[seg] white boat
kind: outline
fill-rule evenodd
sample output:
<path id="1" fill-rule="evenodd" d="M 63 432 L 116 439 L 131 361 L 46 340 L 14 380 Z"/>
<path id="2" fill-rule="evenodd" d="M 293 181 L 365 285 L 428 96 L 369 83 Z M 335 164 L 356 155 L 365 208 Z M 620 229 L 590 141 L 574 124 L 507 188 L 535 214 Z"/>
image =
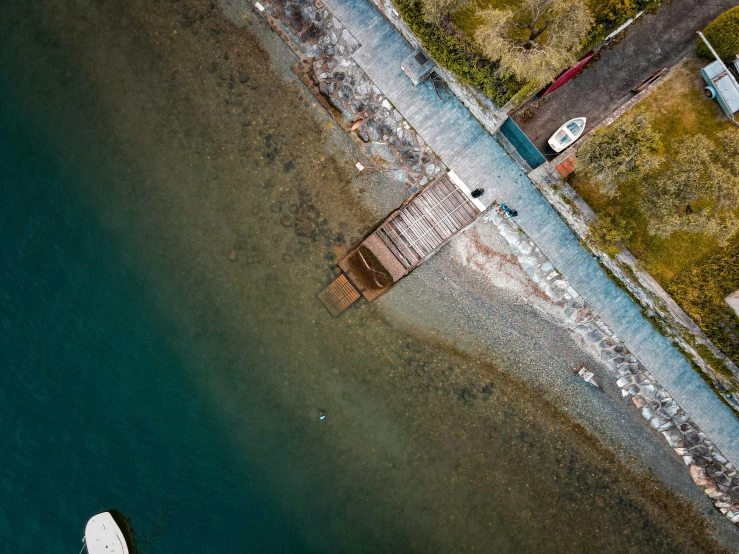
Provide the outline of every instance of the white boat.
<path id="1" fill-rule="evenodd" d="M 549 140 L 548 143 L 555 152 L 560 152 L 576 141 L 583 134 L 586 124 L 586 117 L 578 117 L 567 122 L 558 129 Z"/>
<path id="2" fill-rule="evenodd" d="M 87 523 L 85 530 L 85 535 L 83 541 L 87 548 L 88 554 L 132 554 L 127 541 L 126 535 L 119 525 L 111 512 L 102 512 L 92 517 Z"/>

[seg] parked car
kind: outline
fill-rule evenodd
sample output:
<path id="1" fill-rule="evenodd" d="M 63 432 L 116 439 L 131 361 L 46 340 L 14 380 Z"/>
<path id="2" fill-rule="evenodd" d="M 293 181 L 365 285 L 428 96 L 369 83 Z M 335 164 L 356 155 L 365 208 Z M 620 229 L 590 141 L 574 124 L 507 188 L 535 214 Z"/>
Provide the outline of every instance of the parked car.
<path id="1" fill-rule="evenodd" d="M 576 141 L 583 134 L 586 124 L 586 117 L 578 117 L 567 122 L 556 131 L 549 140 L 548 143 L 553 150 L 559 153 Z"/>

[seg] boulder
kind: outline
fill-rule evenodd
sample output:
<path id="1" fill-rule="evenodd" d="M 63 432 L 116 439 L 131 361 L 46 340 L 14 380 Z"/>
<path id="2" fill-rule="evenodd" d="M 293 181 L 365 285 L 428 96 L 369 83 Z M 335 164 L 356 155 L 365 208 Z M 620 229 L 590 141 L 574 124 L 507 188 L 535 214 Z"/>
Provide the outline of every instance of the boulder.
<path id="1" fill-rule="evenodd" d="M 666 431 L 662 432 L 662 434 L 665 438 L 669 445 L 669 446 L 673 448 L 678 447 L 682 439 L 682 435 L 675 429 L 671 429 Z"/>
<path id="2" fill-rule="evenodd" d="M 701 486 L 707 486 L 712 484 L 708 478 L 705 472 L 702 468 L 692 465 L 689 471 L 692 478 L 696 485 Z"/>
<path id="3" fill-rule="evenodd" d="M 367 130 L 367 129 L 366 125 L 362 125 L 357 131 L 357 133 L 361 140 L 366 143 L 370 142 L 371 138 Z"/>
<path id="4" fill-rule="evenodd" d="M 400 170 L 395 170 L 390 172 L 390 174 L 394 180 L 398 181 L 399 182 L 404 183 L 408 180 L 408 175 L 406 171 Z"/>
<path id="5" fill-rule="evenodd" d="M 351 87 L 347 85 L 343 85 L 338 89 L 337 94 L 340 99 L 344 101 L 348 101 L 352 99 L 354 95 L 353 91 Z"/>
<path id="6" fill-rule="evenodd" d="M 387 146 L 383 144 L 373 143 L 371 149 L 373 157 L 374 156 L 382 159 L 388 162 L 392 162 L 394 158 L 393 151 Z"/>
<path id="7" fill-rule="evenodd" d="M 382 131 L 380 125 L 373 119 L 371 119 L 366 122 L 367 129 L 372 141 L 379 141 L 382 135 Z"/>

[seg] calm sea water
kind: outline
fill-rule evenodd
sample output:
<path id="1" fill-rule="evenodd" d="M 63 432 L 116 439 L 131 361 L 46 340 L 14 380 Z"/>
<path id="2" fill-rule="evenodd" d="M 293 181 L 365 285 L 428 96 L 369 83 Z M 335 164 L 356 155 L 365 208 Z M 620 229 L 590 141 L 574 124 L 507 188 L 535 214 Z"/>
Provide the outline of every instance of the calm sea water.
<path id="1" fill-rule="evenodd" d="M 176 552 L 295 551 L 312 549 L 294 534 L 289 521 L 260 483 L 260 473 L 228 446 L 208 403 L 190 383 L 172 344 L 172 330 L 159 326 L 147 292 L 138 284 L 114 244 L 97 225 L 97 219 L 69 194 L 63 162 L 45 147 L 43 137 L 36 134 L 9 97 L 6 82 L 0 81 L 0 312 L 2 367 L 0 374 L 0 437 L 2 464 L 0 475 L 0 541 L 3 552 L 78 552 L 86 519 L 98 511 L 114 507 L 130 515 L 141 547 L 151 543 L 150 552 Z"/>
<path id="2" fill-rule="evenodd" d="M 240 16 L 238 27 L 226 21 L 214 2 L 202 1 L 18 0 L 0 18 L 0 550 L 10 552 L 78 552 L 86 519 L 110 507 L 129 515 L 141 548 L 152 552 L 533 552 L 658 552 L 715 550 L 703 532 L 653 509 L 654 501 L 677 501 L 653 483 L 635 488 L 633 476 L 580 428 L 500 369 L 407 333 L 362 304 L 339 319 L 330 318 L 314 297 L 333 274 L 328 265 L 375 221 L 354 199 L 367 187 L 391 190 L 392 184 L 351 180 L 354 151 L 329 133 L 297 89 L 278 74 Z M 292 214 L 308 207 L 316 216 L 314 238 L 297 236 Z M 424 287 L 419 277 L 403 286 Z"/>

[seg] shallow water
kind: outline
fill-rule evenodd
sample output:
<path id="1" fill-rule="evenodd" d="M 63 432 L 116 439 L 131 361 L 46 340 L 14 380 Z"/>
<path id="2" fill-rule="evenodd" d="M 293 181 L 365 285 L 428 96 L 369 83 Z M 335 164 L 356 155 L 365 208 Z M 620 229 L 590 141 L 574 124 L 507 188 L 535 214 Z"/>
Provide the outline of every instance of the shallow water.
<path id="1" fill-rule="evenodd" d="M 0 27 L 4 74 L 0 94 L 2 206 L 1 286 L 4 370 L 0 375 L 0 432 L 4 445 L 0 537 L 13 552 L 74 551 L 86 520 L 95 511 L 114 507 L 129 515 L 140 542 L 152 552 L 467 551 L 710 551 L 716 546 L 696 527 L 678 525 L 683 508 L 671 495 L 643 477 L 641 483 L 585 433 L 503 371 L 402 330 L 362 304 L 338 320 L 330 318 L 314 296 L 330 278 L 330 263 L 366 231 L 378 215 L 359 207 L 360 189 L 385 186 L 392 195 L 404 194 L 381 180 L 351 174 L 352 145 L 328 129 L 307 94 L 270 67 L 270 56 L 254 38 L 250 25 L 235 27 L 210 2 L 54 2 L 16 3 Z M 311 237 L 296 235 L 294 211 L 314 222 Z M 669 502 L 673 509 L 667 516 L 653 503 Z"/>

